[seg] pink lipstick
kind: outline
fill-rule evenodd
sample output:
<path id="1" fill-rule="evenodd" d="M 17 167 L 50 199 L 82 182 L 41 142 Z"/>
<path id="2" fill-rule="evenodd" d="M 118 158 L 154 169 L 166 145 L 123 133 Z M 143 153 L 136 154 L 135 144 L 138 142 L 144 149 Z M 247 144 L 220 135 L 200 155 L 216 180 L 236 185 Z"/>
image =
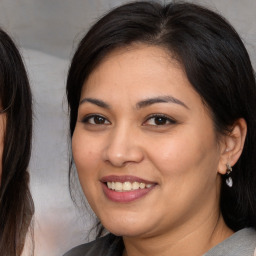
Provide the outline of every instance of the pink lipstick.
<path id="1" fill-rule="evenodd" d="M 146 180 L 135 176 L 118 176 L 113 175 L 109 176 L 106 176 L 101 179 L 104 194 L 108 197 L 107 198 L 115 202 L 126 203 L 139 199 L 146 195 L 155 187 L 156 183 L 151 181 Z"/>

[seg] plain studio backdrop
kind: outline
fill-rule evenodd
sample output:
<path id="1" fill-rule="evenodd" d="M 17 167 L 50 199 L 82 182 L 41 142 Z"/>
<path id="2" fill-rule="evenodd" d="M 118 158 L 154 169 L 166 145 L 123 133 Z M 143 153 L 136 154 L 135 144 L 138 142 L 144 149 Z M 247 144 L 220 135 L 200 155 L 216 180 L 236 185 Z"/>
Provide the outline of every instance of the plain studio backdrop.
<path id="1" fill-rule="evenodd" d="M 88 241 L 88 234 L 93 224 L 91 214 L 88 210 L 79 211 L 71 201 L 68 188 L 68 163 L 69 159 L 68 152 L 68 136 L 67 105 L 65 99 L 65 81 L 70 60 L 80 39 L 91 25 L 108 10 L 128 1 L 119 0 L 0 0 L 0 25 L 10 34 L 21 49 L 29 73 L 34 100 L 34 128 L 33 151 L 30 167 L 31 177 L 31 188 L 36 207 L 35 222 L 35 256 L 59 256 L 74 246 Z M 250 54 L 254 67 L 256 67 L 256 0 L 216 0 L 194 1 L 189 1 L 200 3 L 224 15 L 239 32 Z"/>

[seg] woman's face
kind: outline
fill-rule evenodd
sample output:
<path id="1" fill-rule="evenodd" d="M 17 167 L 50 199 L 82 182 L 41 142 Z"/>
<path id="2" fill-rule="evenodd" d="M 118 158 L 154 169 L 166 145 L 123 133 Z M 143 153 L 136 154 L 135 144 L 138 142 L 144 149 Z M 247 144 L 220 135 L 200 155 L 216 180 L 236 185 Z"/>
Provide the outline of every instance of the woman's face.
<path id="1" fill-rule="evenodd" d="M 200 97 L 191 86 L 180 64 L 159 47 L 143 45 L 138 45 L 132 47 L 115 50 L 102 61 L 94 70 L 86 81 L 82 89 L 77 122 L 72 140 L 73 155 L 82 188 L 92 208 L 103 224 L 109 231 L 117 235 L 133 236 L 150 236 L 181 228 L 192 229 L 201 222 L 206 221 L 213 212 L 219 212 L 218 206 L 220 183 L 218 171 L 221 154 L 221 143 L 217 142 L 212 120 Z"/>

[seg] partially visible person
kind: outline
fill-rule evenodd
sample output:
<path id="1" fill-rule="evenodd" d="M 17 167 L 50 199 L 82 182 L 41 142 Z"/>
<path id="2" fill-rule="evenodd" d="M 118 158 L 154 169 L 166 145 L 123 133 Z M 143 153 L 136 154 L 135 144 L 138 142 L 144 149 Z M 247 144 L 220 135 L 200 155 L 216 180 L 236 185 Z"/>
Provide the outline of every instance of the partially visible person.
<path id="1" fill-rule="evenodd" d="M 91 207 L 102 224 L 102 228 L 111 233 L 104 236 L 99 232 L 96 241 L 76 247 L 65 256 L 167 256 L 171 255 L 176 256 L 251 256 L 255 253 L 256 241 L 256 88 L 254 71 L 248 54 L 238 34 L 223 17 L 203 7 L 194 4 L 174 2 L 166 5 L 153 2 L 139 1 L 118 7 L 106 15 L 93 26 L 81 41 L 71 63 L 67 81 L 67 96 L 70 109 L 70 135 L 72 139 L 72 161 L 75 165 L 83 191 Z"/>
<path id="2" fill-rule="evenodd" d="M 31 222 L 34 211 L 34 206 L 29 187 L 29 178 L 28 167 L 31 151 L 32 123 L 32 98 L 27 74 L 20 53 L 12 40 L 4 31 L 0 29 L 0 128 L 0 157 L 1 161 L 0 168 L 1 179 L 0 192 L 0 256 L 20 256 L 23 250 L 25 241 Z"/>

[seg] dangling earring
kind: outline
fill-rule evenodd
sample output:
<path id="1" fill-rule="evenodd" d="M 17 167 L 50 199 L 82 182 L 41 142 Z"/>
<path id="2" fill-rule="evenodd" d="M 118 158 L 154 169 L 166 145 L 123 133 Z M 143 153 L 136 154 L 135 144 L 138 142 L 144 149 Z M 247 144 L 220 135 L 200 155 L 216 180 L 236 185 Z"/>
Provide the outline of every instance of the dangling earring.
<path id="1" fill-rule="evenodd" d="M 231 177 L 227 177 L 226 180 L 226 184 L 230 187 L 234 186 L 233 185 L 233 181 Z M 232 167 L 228 164 L 226 164 L 227 170 L 226 176 L 228 176 L 232 171 Z"/>

